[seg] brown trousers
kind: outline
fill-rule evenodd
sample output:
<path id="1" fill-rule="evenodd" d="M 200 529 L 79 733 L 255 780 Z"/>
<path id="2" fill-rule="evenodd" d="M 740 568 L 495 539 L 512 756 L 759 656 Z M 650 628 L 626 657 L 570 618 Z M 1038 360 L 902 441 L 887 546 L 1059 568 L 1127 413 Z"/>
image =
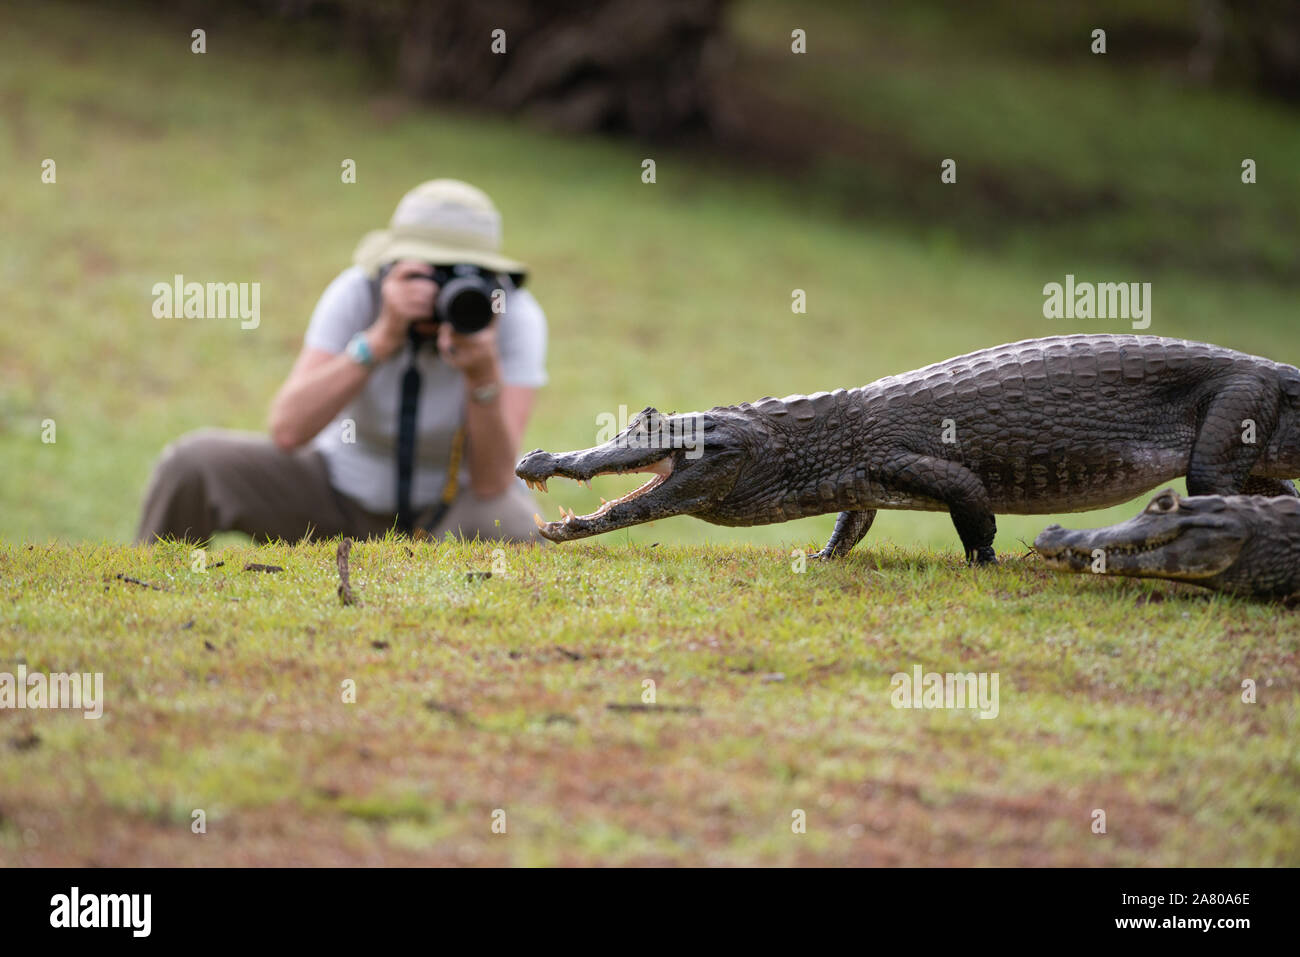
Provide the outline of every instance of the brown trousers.
<path id="1" fill-rule="evenodd" d="M 242 531 L 258 542 L 348 536 L 358 539 L 379 537 L 395 525 L 397 515 L 370 512 L 330 485 L 325 459 L 310 446 L 286 453 L 264 435 L 220 429 L 202 429 L 188 433 L 166 447 L 156 465 L 145 498 L 135 542 L 150 544 L 160 536 L 203 544 L 217 531 Z M 481 499 L 464 487 L 432 534 L 438 540 L 450 535 L 470 539 L 522 541 L 537 537 L 533 516 L 537 509 L 527 491 L 513 484 L 508 491 L 493 499 Z M 417 528 L 427 525 L 432 506 L 417 518 Z"/>

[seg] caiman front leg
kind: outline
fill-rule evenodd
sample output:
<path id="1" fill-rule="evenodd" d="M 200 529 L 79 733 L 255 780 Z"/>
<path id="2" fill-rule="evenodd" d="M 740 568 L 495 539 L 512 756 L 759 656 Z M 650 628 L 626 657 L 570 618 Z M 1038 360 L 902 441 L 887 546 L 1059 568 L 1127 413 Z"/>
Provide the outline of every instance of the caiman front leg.
<path id="1" fill-rule="evenodd" d="M 880 476 L 887 485 L 893 486 L 906 493 L 934 499 L 946 504 L 963 546 L 967 560 L 974 564 L 996 564 L 996 556 L 992 546 L 996 531 L 996 521 L 988 494 L 981 480 L 970 470 L 955 462 L 917 454 L 894 457 L 881 471 Z"/>
<path id="2" fill-rule="evenodd" d="M 824 548 L 811 557 L 818 559 L 827 560 L 846 555 L 865 535 L 870 528 L 876 516 L 876 509 L 857 511 L 844 511 L 839 514 L 833 531 Z"/>

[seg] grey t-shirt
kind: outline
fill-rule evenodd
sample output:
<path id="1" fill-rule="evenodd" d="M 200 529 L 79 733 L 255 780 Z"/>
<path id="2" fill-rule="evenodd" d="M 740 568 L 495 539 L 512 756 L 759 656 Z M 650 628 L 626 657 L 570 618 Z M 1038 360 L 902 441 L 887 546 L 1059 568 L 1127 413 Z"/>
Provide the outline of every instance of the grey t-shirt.
<path id="1" fill-rule="evenodd" d="M 313 446 L 323 454 L 333 486 L 371 512 L 396 513 L 396 450 L 402 377 L 410 360 L 410 345 L 373 369 L 362 391 L 313 439 Z M 416 462 L 412 480 L 412 506 L 418 510 L 438 501 L 443 492 L 454 434 L 465 418 L 463 373 L 438 358 L 431 344 L 423 346 L 415 359 L 422 377 L 417 416 Z M 324 291 L 312 315 L 303 344 L 332 353 L 342 353 L 354 333 L 367 329 L 378 315 L 378 291 L 361 268 L 353 266 L 338 275 Z M 547 329 L 544 314 L 530 291 L 512 288 L 507 291 L 504 312 L 497 320 L 499 350 L 505 383 L 539 388 L 547 382 L 545 363 Z M 467 456 L 462 459 L 460 488 L 468 487 Z"/>

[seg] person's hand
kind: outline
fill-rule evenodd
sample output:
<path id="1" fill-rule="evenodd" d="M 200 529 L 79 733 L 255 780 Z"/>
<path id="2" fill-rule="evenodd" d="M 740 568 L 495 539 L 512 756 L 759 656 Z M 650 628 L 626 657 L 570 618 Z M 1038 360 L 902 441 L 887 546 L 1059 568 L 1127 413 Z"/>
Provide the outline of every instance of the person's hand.
<path id="1" fill-rule="evenodd" d="M 442 359 L 465 374 L 469 387 L 474 388 L 501 381 L 497 334 L 494 322 L 477 333 L 463 334 L 455 332 L 449 323 L 442 323 L 438 330 L 438 351 Z"/>
<path id="2" fill-rule="evenodd" d="M 371 350 L 379 361 L 386 359 L 401 349 L 407 340 L 409 327 L 415 322 L 418 332 L 431 335 L 436 323 L 430 319 L 439 287 L 432 279 L 432 266 L 417 260 L 401 260 L 393 265 L 381 283 L 381 312 L 368 334 Z"/>

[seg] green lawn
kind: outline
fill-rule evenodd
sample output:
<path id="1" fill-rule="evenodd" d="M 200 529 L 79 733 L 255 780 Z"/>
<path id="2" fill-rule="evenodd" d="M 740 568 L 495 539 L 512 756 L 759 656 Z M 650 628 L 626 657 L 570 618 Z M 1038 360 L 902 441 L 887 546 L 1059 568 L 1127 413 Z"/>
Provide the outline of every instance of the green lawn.
<path id="1" fill-rule="evenodd" d="M 0 723 L 0 864 L 498 863 L 1295 865 L 1300 862 L 1300 759 L 1294 746 L 1300 629 L 1292 612 L 1166 585 L 1051 577 L 1033 561 L 1014 557 L 998 568 L 967 569 L 954 558 L 889 547 L 797 573 L 784 550 L 741 546 L 511 547 L 494 557 L 488 546 L 387 542 L 355 545 L 350 576 L 363 604 L 339 603 L 333 545 L 219 548 L 196 573 L 188 547 L 0 545 L 4 670 L 103 672 L 105 716 L 11 710 Z M 985 721 L 969 711 L 894 709 L 889 679 L 918 665 L 926 671 L 999 673 L 999 714 Z M 646 679 L 654 681 L 657 712 L 609 709 L 641 703 Z M 283 566 L 282 574 L 242 571 L 248 560 Z M 1243 679 L 1257 681 L 1258 702 L 1241 702 Z M 194 810 L 206 812 L 207 833 L 191 833 Z M 1092 833 L 1093 811 L 1106 812 L 1106 834 Z M 807 833 L 792 833 L 794 811 L 806 812 Z M 491 831 L 495 810 L 505 810 L 506 834 Z M 343 703 L 344 681 L 355 681 L 355 703 Z"/>
<path id="2" fill-rule="evenodd" d="M 347 60 L 247 30 L 211 29 L 206 56 L 189 54 L 189 27 L 116 9 L 53 3 L 5 12 L 0 37 L 0 282 L 0 670 L 104 672 L 105 717 L 0 709 L 0 863 L 706 863 L 1299 864 L 1298 626 L 1293 612 L 1164 584 L 1048 577 L 1023 547 L 1049 521 L 1091 526 L 1133 515 L 1134 505 L 1082 516 L 999 516 L 999 568 L 967 569 L 947 515 L 886 511 L 847 562 L 792 572 L 790 549 L 822 544 L 835 518 L 733 530 L 681 517 L 571 546 L 504 549 L 505 574 L 467 581 L 494 561 L 486 545 L 372 543 L 353 550 L 363 606 L 339 606 L 331 543 L 258 549 L 225 535 L 197 573 L 184 547 L 129 548 L 151 462 L 171 437 L 203 425 L 257 429 L 298 348 L 315 298 L 407 188 L 431 176 L 462 176 L 489 190 L 505 213 L 507 251 L 528 261 L 551 327 L 550 377 L 524 445 L 565 451 L 594 444 L 601 412 L 690 409 L 863 383 L 973 349 L 1022 338 L 1126 326 L 1042 319 L 1043 283 L 1078 278 L 1153 282 L 1154 333 L 1208 340 L 1294 363 L 1300 138 L 1293 117 L 1229 93 L 1184 92 L 1149 74 L 1009 51 L 978 31 L 928 48 L 925 12 L 852 21 L 834 5 L 796 14 L 811 32 L 809 61 L 779 57 L 795 15 L 768 1 L 736 5 L 742 70 L 760 70 L 783 96 L 817 96 L 820 109 L 881 145 L 878 164 L 850 150 L 817 163 L 806 179 L 603 138 L 563 137 L 499 118 L 420 107 L 379 91 Z M 891 708 L 890 675 L 923 670 L 1000 673 L 999 717 Z M 192 281 L 261 282 L 262 323 L 153 318 L 151 286 L 180 273 Z M 591 491 L 560 482 L 544 504 L 585 510 L 635 483 L 603 477 Z M 1051 200 L 1110 192 L 1094 216 L 1072 218 Z M 657 683 L 661 712 L 609 710 L 640 701 L 644 679 Z M 1238 153 L 1261 160 L 1260 184 L 1241 186 Z M 938 160 L 959 156 L 958 185 L 939 184 Z M 990 215 L 995 190 L 1010 189 L 1015 214 Z M 1058 137 L 1048 124 L 1072 101 L 1082 105 Z M 807 290 L 808 314 L 791 314 L 792 289 Z M 190 833 L 193 809 L 208 812 L 208 834 Z M 278 575 L 242 571 L 248 561 L 283 565 Z M 658 183 L 640 182 L 644 157 L 656 158 Z M 340 183 L 342 160 L 357 161 L 357 184 Z M 40 182 L 43 159 L 57 161 L 57 184 Z M 1258 703 L 1241 702 L 1242 680 L 1258 682 Z M 490 832 L 495 808 L 507 811 L 507 835 Z M 807 812 L 807 834 L 790 833 L 793 810 Z M 1091 833 L 1093 810 L 1107 812 L 1107 834 Z M 356 704 L 340 701 L 345 679 L 357 684 Z"/>

